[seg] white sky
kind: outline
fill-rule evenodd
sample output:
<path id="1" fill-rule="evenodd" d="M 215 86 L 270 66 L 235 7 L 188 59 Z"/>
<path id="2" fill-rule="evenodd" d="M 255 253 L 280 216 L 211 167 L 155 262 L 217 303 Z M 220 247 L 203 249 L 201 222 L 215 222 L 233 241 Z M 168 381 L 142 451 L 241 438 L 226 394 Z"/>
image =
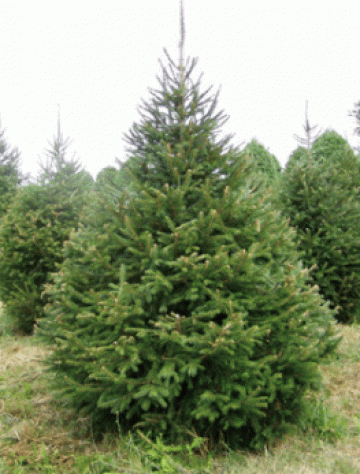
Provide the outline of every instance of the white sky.
<path id="1" fill-rule="evenodd" d="M 22 170 L 37 175 L 39 159 L 44 159 L 44 151 L 56 133 L 58 104 L 60 108 L 63 135 L 73 140 L 68 157 L 75 153 L 83 165 L 94 177 L 103 167 L 115 165 L 115 157 L 126 159 L 123 135 L 140 118 L 137 111 L 142 99 L 149 100 L 148 87 L 159 87 L 155 75 L 162 75 L 158 58 L 168 64 L 162 48 L 167 49 L 173 59 L 178 61 L 179 23 L 179 0 L 144 0 L 87 2 L 76 0 L 59 2 L 0 0 L 0 106 L 1 128 L 5 128 L 7 143 L 18 147 L 22 155 Z M 234 133 L 233 145 L 245 144 L 255 136 L 284 165 L 297 144 L 292 135 L 303 135 L 305 100 L 309 101 L 309 125 L 317 125 L 323 129 L 332 128 L 349 140 L 351 146 L 360 146 L 360 139 L 353 132 L 357 122 L 347 114 L 360 99 L 360 33 L 359 22 L 360 4 L 354 1 L 328 2 L 321 0 L 294 2 L 276 0 L 244 2 L 229 0 L 214 2 L 207 0 L 185 0 L 185 56 L 200 57 L 193 76 L 195 81 L 203 71 L 202 89 L 212 84 L 214 94 L 221 84 L 218 108 L 230 116 L 223 129 L 224 133 Z"/>

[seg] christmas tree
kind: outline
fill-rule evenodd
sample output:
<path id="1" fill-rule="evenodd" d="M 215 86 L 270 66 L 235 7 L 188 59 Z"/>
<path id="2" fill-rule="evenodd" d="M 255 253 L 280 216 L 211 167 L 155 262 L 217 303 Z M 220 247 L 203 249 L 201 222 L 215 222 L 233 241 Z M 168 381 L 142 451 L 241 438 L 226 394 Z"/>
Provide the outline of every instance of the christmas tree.
<path id="1" fill-rule="evenodd" d="M 276 157 L 269 152 L 265 147 L 254 138 L 247 144 L 244 151 L 254 158 L 254 168 L 257 167 L 260 172 L 263 173 L 263 176 L 267 183 L 274 184 L 280 178 L 281 172 L 281 167 Z"/>
<path id="2" fill-rule="evenodd" d="M 55 349 L 46 362 L 55 375 L 55 386 L 71 407 L 92 415 L 94 431 L 116 427 L 116 419 L 123 430 L 139 428 L 154 437 L 162 432 L 165 442 L 179 442 L 194 434 L 206 437 L 213 444 L 223 441 L 233 446 L 260 447 L 273 441 L 301 416 L 303 397 L 307 390 L 319 386 L 318 362 L 337 346 L 333 314 L 315 289 L 307 284 L 307 272 L 299 261 L 293 231 L 272 204 L 247 155 L 227 145 L 228 138 L 216 142 L 216 130 L 223 117 L 222 113 L 215 114 L 217 96 L 212 101 L 191 78 L 195 60 L 176 66 L 165 49 L 168 65 L 163 67 L 159 91 L 151 91 L 152 99 L 145 107 L 147 113 L 128 135 L 133 144 L 129 174 L 135 192 L 102 209 L 95 225 L 87 217 L 65 245 L 65 257 L 46 292 L 48 299 L 47 318 L 39 323 L 39 332 Z"/>
<path id="3" fill-rule="evenodd" d="M 305 265 L 313 268 L 311 275 L 313 283 L 319 286 L 321 295 L 330 302 L 332 308 L 337 308 L 336 320 L 343 323 L 360 322 L 360 242 L 358 228 L 360 213 L 360 161 L 346 140 L 334 131 L 326 131 L 313 144 L 310 150 L 295 151 L 282 177 L 279 196 L 285 213 L 290 219 L 290 224 L 296 228 L 298 237 L 298 247 Z"/>
<path id="4" fill-rule="evenodd" d="M 64 240 L 67 240 L 72 229 L 76 228 L 83 205 L 88 202 L 93 184 L 91 176 L 78 168 L 73 160 L 67 160 L 67 143 L 60 131 L 60 121 L 58 121 L 58 133 L 47 153 L 48 162 L 36 184 L 33 183 L 18 189 L 2 219 L 0 230 L 0 297 L 11 323 L 11 330 L 25 334 L 32 334 L 36 318 L 41 318 L 46 301 L 42 294 L 48 275 L 56 270 L 56 264 L 62 260 L 62 248 Z"/>

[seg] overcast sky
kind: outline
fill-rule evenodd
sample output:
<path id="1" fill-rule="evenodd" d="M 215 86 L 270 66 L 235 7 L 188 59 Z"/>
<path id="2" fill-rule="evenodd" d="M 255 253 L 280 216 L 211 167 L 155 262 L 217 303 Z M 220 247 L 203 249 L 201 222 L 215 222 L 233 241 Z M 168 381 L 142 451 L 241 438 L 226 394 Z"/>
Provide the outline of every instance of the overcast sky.
<path id="1" fill-rule="evenodd" d="M 0 117 L 8 144 L 19 147 L 22 157 L 22 170 L 37 175 L 39 159 L 44 159 L 44 151 L 56 133 L 58 108 L 59 103 L 63 135 L 74 140 L 68 155 L 74 154 L 94 177 L 104 166 L 115 165 L 115 157 L 122 160 L 126 158 L 123 135 L 139 118 L 137 110 L 142 98 L 149 99 L 148 87 L 158 87 L 156 76 L 161 74 L 158 58 L 167 63 L 163 48 L 167 49 L 175 61 L 179 55 L 179 0 L 145 0 L 86 2 L 76 0 L 59 2 L 0 0 Z M 303 135 L 305 100 L 309 101 L 310 125 L 334 129 L 348 140 L 352 146 L 360 146 L 360 137 L 354 136 L 355 120 L 347 114 L 360 99 L 360 34 L 359 21 L 360 5 L 353 1 L 326 2 L 314 0 L 310 2 L 267 1 L 237 2 L 233 1 L 184 0 L 185 24 L 185 56 L 199 57 L 193 76 L 195 81 L 203 71 L 203 88 L 212 85 L 214 94 L 221 85 L 218 108 L 230 116 L 223 130 L 234 135 L 232 145 L 245 144 L 255 136 L 284 165 L 297 144 L 292 135 Z"/>

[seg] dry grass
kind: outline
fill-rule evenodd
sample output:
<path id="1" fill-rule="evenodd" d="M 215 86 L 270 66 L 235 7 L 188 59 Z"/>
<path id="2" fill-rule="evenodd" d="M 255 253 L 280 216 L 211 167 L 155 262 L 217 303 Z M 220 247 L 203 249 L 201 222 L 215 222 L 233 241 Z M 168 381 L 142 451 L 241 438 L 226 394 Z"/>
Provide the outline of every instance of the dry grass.
<path id="1" fill-rule="evenodd" d="M 13 460 L 22 459 L 26 462 L 38 463 L 51 451 L 53 458 L 57 464 L 69 464 L 70 454 L 79 451 L 91 444 L 89 440 L 76 439 L 74 435 L 73 414 L 64 410 L 51 396 L 48 392 L 47 384 L 49 376 L 45 374 L 40 363 L 48 351 L 38 344 L 34 344 L 33 338 L 29 337 L 13 341 L 10 337 L 6 337 L 1 340 L 0 347 L 0 377 L 1 383 L 7 382 L 1 392 L 0 411 L 1 455 L 5 457 L 13 456 Z"/>
<path id="2" fill-rule="evenodd" d="M 67 473 L 99 474 L 120 472 L 135 473 L 149 472 L 144 454 L 130 438 L 105 437 L 103 443 L 95 443 L 91 436 L 88 419 L 79 417 L 53 398 L 48 388 L 51 375 L 45 372 L 41 362 L 50 349 L 40 344 L 36 337 L 18 337 L 3 335 L 0 339 L 0 459 L 0 474 L 34 472 L 46 474 Z M 180 468 L 163 472 L 176 472 L 204 474 L 296 474 L 355 474 L 360 472 L 360 326 L 341 327 L 343 338 L 337 357 L 321 367 L 324 377 L 324 391 L 316 396 L 323 404 L 318 403 L 325 435 L 334 434 L 333 441 L 311 429 L 283 438 L 271 452 L 256 454 L 238 452 L 218 457 L 201 470 Z M 341 430 L 333 419 L 334 413 L 347 422 Z"/>

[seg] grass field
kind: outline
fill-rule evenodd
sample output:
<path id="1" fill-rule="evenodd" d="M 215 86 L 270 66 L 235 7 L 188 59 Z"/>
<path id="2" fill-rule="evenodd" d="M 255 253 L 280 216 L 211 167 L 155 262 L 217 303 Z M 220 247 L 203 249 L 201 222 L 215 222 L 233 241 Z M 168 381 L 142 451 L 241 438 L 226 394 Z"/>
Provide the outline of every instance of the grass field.
<path id="1" fill-rule="evenodd" d="M 154 446 L 133 437 L 105 436 L 102 442 L 96 443 L 92 438 L 88 419 L 77 416 L 62 403 L 54 399 L 49 389 L 50 375 L 45 373 L 41 361 L 50 349 L 41 344 L 35 336 L 26 337 L 14 336 L 7 329 L 5 317 L 0 315 L 0 474 L 38 473 L 55 474 L 70 473 L 74 474 L 157 473 L 212 474 L 316 474 L 360 474 L 360 326 L 340 326 L 343 337 L 337 356 L 321 367 L 324 379 L 324 390 L 311 396 L 312 400 L 309 420 L 297 429 L 296 433 L 279 441 L 272 450 L 259 453 L 237 452 L 227 452 L 217 455 L 202 450 L 199 454 L 188 454 L 176 455 L 166 452 L 164 445 Z"/>

